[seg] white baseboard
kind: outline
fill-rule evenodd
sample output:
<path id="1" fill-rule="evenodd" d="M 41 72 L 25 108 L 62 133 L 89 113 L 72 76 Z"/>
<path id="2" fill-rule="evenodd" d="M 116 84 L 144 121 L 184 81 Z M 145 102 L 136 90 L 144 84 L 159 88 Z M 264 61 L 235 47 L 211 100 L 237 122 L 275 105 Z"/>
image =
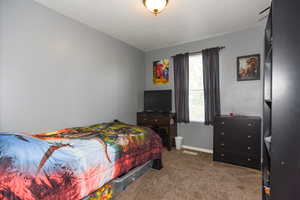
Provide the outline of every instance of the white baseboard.
<path id="1" fill-rule="evenodd" d="M 213 150 L 205 149 L 203 148 L 193 147 L 185 145 L 182 145 L 182 148 L 190 150 L 202 152 L 206 153 L 213 154 Z"/>

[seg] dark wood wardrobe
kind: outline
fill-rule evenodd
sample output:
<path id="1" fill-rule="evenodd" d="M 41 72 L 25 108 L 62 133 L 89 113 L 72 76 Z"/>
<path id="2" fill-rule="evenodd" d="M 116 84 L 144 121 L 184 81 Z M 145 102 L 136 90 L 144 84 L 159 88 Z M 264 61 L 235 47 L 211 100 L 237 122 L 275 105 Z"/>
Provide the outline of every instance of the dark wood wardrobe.
<path id="1" fill-rule="evenodd" d="M 264 132 L 263 159 L 263 200 L 291 200 L 300 199 L 300 0 L 273 0 L 271 9 L 265 33 L 265 53 L 264 76 L 264 124 L 263 128 Z"/>

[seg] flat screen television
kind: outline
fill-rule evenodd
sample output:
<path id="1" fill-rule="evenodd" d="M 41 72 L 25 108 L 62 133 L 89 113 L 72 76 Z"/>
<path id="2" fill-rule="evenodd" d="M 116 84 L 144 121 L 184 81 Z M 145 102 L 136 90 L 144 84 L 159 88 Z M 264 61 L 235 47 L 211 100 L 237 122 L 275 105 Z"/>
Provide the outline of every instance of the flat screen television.
<path id="1" fill-rule="evenodd" d="M 172 110 L 172 90 L 150 90 L 144 92 L 144 111 L 147 112 L 164 112 L 164 113 L 173 111 Z"/>

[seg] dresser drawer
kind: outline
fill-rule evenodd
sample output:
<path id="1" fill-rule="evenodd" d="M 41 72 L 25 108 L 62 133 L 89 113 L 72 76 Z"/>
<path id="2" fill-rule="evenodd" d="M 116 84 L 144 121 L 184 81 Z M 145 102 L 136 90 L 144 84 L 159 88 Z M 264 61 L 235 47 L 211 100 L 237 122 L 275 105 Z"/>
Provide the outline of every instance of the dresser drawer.
<path id="1" fill-rule="evenodd" d="M 258 145 L 258 143 L 251 141 L 247 143 L 233 143 L 230 141 L 226 141 L 226 137 L 224 140 L 219 140 L 214 143 L 214 151 L 223 151 L 236 152 L 248 154 L 253 155 L 259 155 L 260 153 L 260 148 Z"/>
<path id="2" fill-rule="evenodd" d="M 214 143 L 217 143 L 221 141 L 224 142 L 226 142 L 228 145 L 237 146 L 254 145 L 252 144 L 259 145 L 260 143 L 260 137 L 255 133 L 249 132 L 249 133 L 241 131 L 242 132 L 224 131 L 215 131 L 214 136 Z"/>
<path id="3" fill-rule="evenodd" d="M 238 131 L 227 131 L 223 130 L 225 131 L 214 131 L 214 142 L 223 141 L 224 141 L 230 145 L 246 145 L 255 144 L 259 145 L 260 141 L 260 135 L 258 135 L 258 133 L 250 131 L 242 131 L 244 130 Z"/>
<path id="4" fill-rule="evenodd" d="M 260 128 L 260 122 L 259 120 L 251 119 L 242 119 L 238 125 L 238 127 L 244 130 L 250 131 L 254 131 L 255 132 L 259 130 Z"/>
<path id="5" fill-rule="evenodd" d="M 242 166 L 256 169 L 260 169 L 260 159 L 255 155 L 242 154 L 234 152 L 230 152 L 226 151 L 221 152 L 217 151 L 218 152 L 214 152 L 214 161 L 226 162 L 227 163 L 234 164 Z"/>
<path id="6" fill-rule="evenodd" d="M 259 127 L 260 129 L 260 120 L 258 119 L 249 118 L 245 117 L 244 118 L 226 117 L 216 117 L 215 126 L 216 127 L 223 129 L 226 129 L 239 128 L 237 127 L 242 128 L 245 130 L 257 130 Z"/>
<path id="7" fill-rule="evenodd" d="M 157 114 L 139 114 L 137 118 L 137 120 L 138 124 L 143 125 L 163 125 L 167 126 L 171 124 L 171 123 L 173 119 L 173 125 L 175 120 L 170 116 L 163 115 Z"/>
<path id="8" fill-rule="evenodd" d="M 151 119 L 147 117 L 141 116 L 139 118 L 138 116 L 137 123 L 140 125 L 151 125 L 152 123 Z"/>
<path id="9" fill-rule="evenodd" d="M 232 121 L 232 120 L 225 118 L 218 118 L 217 116 L 215 123 L 214 128 L 218 129 L 218 131 L 223 131 L 227 130 L 227 131 L 231 129 L 234 124 Z"/>
<path id="10" fill-rule="evenodd" d="M 152 123 L 160 125 L 169 125 L 171 120 L 171 118 L 167 117 L 153 116 L 152 120 L 151 118 Z"/>

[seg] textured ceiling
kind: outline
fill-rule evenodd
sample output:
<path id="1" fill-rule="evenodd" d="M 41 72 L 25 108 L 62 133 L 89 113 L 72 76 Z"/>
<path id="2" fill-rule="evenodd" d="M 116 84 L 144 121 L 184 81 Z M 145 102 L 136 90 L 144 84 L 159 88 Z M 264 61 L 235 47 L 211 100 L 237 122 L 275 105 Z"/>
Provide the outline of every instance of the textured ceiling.
<path id="1" fill-rule="evenodd" d="M 142 50 L 147 51 L 166 47 L 197 40 L 203 39 L 222 34 L 245 29 L 256 26 L 259 19 L 263 16 L 259 16 L 259 12 L 270 5 L 270 0 L 171 0 L 167 8 L 159 15 L 155 16 L 148 11 L 143 5 L 142 0 L 34 0 L 60 13 L 90 26 L 100 31 L 112 36 Z"/>

